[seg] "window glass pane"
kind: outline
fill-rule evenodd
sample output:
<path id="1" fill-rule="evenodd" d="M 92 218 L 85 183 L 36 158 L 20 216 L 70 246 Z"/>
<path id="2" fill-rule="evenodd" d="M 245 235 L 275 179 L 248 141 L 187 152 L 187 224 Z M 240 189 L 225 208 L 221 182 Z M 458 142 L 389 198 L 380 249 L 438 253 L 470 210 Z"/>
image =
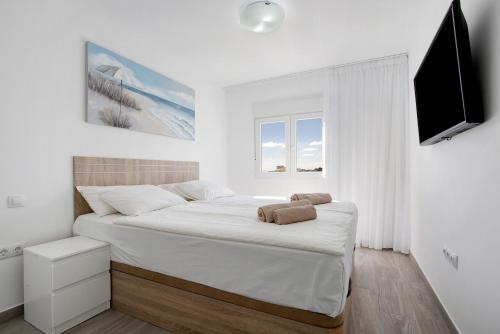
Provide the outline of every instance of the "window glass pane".
<path id="1" fill-rule="evenodd" d="M 286 164 L 287 150 L 286 145 L 285 122 L 276 122 L 272 123 L 261 123 L 261 168 L 262 172 L 286 172 L 287 168 Z"/>
<path id="2" fill-rule="evenodd" d="M 323 169 L 323 122 L 321 118 L 314 118 L 312 119 L 304 119 L 296 121 L 296 168 L 297 172 L 321 172 Z"/>

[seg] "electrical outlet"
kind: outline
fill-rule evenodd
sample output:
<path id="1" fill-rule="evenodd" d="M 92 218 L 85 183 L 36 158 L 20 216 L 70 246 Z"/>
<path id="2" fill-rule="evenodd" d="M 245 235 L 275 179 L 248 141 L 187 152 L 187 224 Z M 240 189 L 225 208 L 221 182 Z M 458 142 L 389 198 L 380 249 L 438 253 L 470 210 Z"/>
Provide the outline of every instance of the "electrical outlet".
<path id="1" fill-rule="evenodd" d="M 24 207 L 25 205 L 25 196 L 23 195 L 12 195 L 7 197 L 7 207 L 10 208 L 17 208 Z"/>
<path id="2" fill-rule="evenodd" d="M 456 269 L 458 269 L 458 255 L 456 254 L 447 247 L 445 247 L 447 246 L 443 247 L 443 254 L 448 262 Z"/>
<path id="3" fill-rule="evenodd" d="M 13 256 L 15 256 L 22 255 L 23 253 L 23 246 L 21 245 L 15 245 L 13 248 L 11 254 L 12 252 Z"/>
<path id="4" fill-rule="evenodd" d="M 19 243 L 17 244 L 13 244 L 0 247 L 0 259 L 8 258 L 9 257 L 19 256 L 23 254 L 24 243 Z"/>

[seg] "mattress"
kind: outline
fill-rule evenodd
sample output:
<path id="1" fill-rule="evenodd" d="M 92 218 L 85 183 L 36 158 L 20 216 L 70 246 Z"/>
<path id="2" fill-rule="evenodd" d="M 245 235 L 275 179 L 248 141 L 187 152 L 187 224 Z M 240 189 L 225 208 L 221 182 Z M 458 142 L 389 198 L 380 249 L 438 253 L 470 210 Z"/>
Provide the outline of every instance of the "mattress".
<path id="1" fill-rule="evenodd" d="M 342 253 L 330 253 L 262 243 L 253 243 L 245 240 L 213 238 L 208 234 L 197 234 L 175 233 L 175 230 L 153 228 L 136 224 L 123 224 L 124 216 L 117 214 L 100 217 L 93 213 L 79 216 L 73 227 L 74 234 L 109 242 L 111 246 L 111 259 L 115 261 L 198 283 L 251 298 L 277 304 L 325 314 L 334 317 L 342 312 L 348 289 L 348 283 L 352 268 L 352 250 L 354 246 L 357 213 L 349 210 L 340 211 L 336 214 L 350 218 L 343 220 L 352 232 L 346 240 L 344 246 L 346 251 Z M 261 200 L 253 200 L 246 197 L 234 197 L 213 202 L 216 206 L 225 205 L 233 206 L 243 202 L 247 205 L 252 202 L 256 207 L 266 203 Z M 327 207 L 317 206 L 319 218 Z M 180 211 L 179 207 L 172 207 L 172 211 Z"/>

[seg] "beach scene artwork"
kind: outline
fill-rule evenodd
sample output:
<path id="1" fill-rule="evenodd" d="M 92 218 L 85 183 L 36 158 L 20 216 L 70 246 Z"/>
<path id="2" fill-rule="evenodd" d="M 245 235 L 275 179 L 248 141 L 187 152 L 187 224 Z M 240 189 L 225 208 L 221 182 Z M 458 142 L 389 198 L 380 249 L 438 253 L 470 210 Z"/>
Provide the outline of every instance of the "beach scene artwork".
<path id="1" fill-rule="evenodd" d="M 195 93 L 193 89 L 91 42 L 87 42 L 87 121 L 90 123 L 115 127 L 161 135 L 188 140 L 195 140 Z"/>

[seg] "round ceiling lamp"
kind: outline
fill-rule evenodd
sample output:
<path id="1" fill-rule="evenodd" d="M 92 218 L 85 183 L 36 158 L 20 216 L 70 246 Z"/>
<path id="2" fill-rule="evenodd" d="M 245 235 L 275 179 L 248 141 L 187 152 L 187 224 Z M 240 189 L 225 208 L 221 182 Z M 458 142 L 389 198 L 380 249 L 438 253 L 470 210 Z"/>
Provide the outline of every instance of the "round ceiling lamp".
<path id="1" fill-rule="evenodd" d="M 240 24 L 248 30 L 259 33 L 264 33 L 273 31 L 279 27 L 285 18 L 284 8 L 274 1 L 252 1 L 241 10 L 240 17 Z"/>

